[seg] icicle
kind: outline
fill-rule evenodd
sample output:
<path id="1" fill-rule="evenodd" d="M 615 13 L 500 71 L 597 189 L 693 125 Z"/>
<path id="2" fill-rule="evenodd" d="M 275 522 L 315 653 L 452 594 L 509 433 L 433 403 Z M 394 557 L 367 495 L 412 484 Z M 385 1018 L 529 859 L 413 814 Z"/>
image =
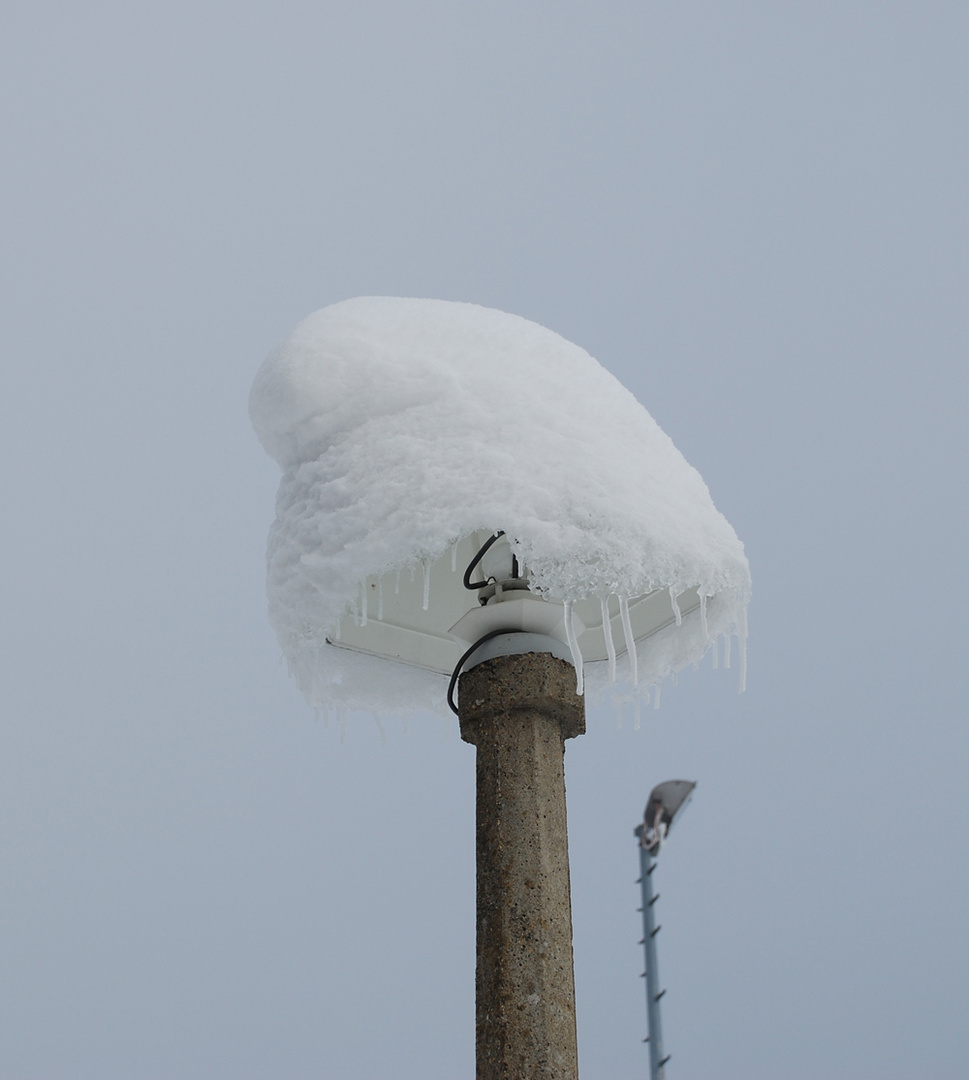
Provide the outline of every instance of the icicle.
<path id="1" fill-rule="evenodd" d="M 707 598 L 705 594 L 699 593 L 700 605 L 700 617 L 702 634 L 705 642 L 709 637 L 709 633 L 707 619 Z"/>
<path id="2" fill-rule="evenodd" d="M 399 595 L 400 587 L 401 568 L 399 566 L 396 570 L 395 591 L 395 595 Z"/>
<path id="3" fill-rule="evenodd" d="M 634 699 L 634 730 L 639 731 L 641 726 L 641 717 L 642 695 L 637 694 Z"/>
<path id="4" fill-rule="evenodd" d="M 459 541 L 455 540 L 452 544 L 451 551 L 451 571 L 456 573 L 457 567 L 457 550 Z"/>
<path id="5" fill-rule="evenodd" d="M 582 696 L 584 689 L 584 683 L 583 660 L 575 632 L 573 617 L 573 610 L 572 601 L 567 600 L 564 604 L 564 619 L 567 641 L 571 652 L 576 673 L 576 693 Z"/>
<path id="6" fill-rule="evenodd" d="M 334 636 L 334 640 L 338 641 L 342 640 L 342 616 L 337 622 L 335 627 Z"/>
<path id="7" fill-rule="evenodd" d="M 638 659 L 635 640 L 633 635 L 627 597 L 619 596 L 619 602 L 621 619 L 627 654 L 629 659 L 631 683 L 634 687 L 638 686 Z"/>
<path id="8" fill-rule="evenodd" d="M 360 626 L 366 626 L 368 621 L 368 584 L 365 578 L 361 584 L 361 613 Z"/>
<path id="9" fill-rule="evenodd" d="M 383 575 L 379 575 L 377 579 L 378 605 L 377 617 L 378 621 L 382 621 L 384 612 L 383 581 Z"/>
<path id="10" fill-rule="evenodd" d="M 609 679 L 613 684 L 616 680 L 616 654 L 611 625 L 611 620 L 608 608 L 608 596 L 604 596 L 600 598 L 602 618 L 602 624 L 606 650 L 609 663 Z"/>
<path id="11" fill-rule="evenodd" d="M 361 624 L 361 620 L 360 601 L 358 597 L 354 602 L 353 607 L 353 611 L 354 625 L 358 628 Z"/>
<path id="12" fill-rule="evenodd" d="M 740 672 L 739 679 L 738 693 L 744 693 L 746 685 L 746 669 L 747 665 L 746 652 L 747 632 L 746 611 L 742 610 L 739 617 L 738 624 L 738 641 L 739 663 Z"/>
<path id="13" fill-rule="evenodd" d="M 416 567 L 413 563 L 410 566 L 410 577 L 411 583 L 414 583 L 416 578 Z"/>
<path id="14" fill-rule="evenodd" d="M 719 638 L 714 638 L 712 644 L 713 670 L 717 670 L 719 665 Z"/>
<path id="15" fill-rule="evenodd" d="M 682 615 L 678 604 L 676 595 L 674 593 L 672 584 L 669 587 L 669 593 L 671 604 L 675 618 L 675 622 L 677 627 L 681 626 L 682 622 Z"/>
<path id="16" fill-rule="evenodd" d="M 654 709 L 658 710 L 660 706 L 660 699 L 662 686 L 662 682 L 656 684 L 655 696 L 653 704 L 654 705 Z"/>
<path id="17" fill-rule="evenodd" d="M 725 636 L 724 659 L 724 669 L 730 669 L 731 665 L 731 656 L 732 634 L 728 632 Z"/>
<path id="18" fill-rule="evenodd" d="M 387 738 L 385 729 L 377 713 L 373 711 L 372 715 L 378 729 L 380 736 L 381 747 L 386 746 Z"/>
<path id="19" fill-rule="evenodd" d="M 423 610 L 427 611 L 429 606 L 430 579 L 431 563 L 429 558 L 422 561 L 423 571 L 423 603 L 422 601 Z"/>

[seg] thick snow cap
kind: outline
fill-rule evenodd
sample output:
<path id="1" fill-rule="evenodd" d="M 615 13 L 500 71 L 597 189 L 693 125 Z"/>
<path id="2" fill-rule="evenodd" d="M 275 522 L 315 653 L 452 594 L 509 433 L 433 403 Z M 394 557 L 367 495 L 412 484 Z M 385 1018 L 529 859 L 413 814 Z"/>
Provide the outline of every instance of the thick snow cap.
<path id="1" fill-rule="evenodd" d="M 712 502 L 707 486 L 639 402 L 588 353 L 549 330 L 513 315 L 467 303 L 365 296 L 333 305 L 308 316 L 266 360 L 256 376 L 250 399 L 251 420 L 265 449 L 284 470 L 268 546 L 269 614 L 293 673 L 311 705 L 320 710 L 364 709 L 377 712 L 444 711 L 447 676 L 423 667 L 401 664 L 345 647 L 355 628 L 383 619 L 385 598 L 413 588 L 423 592 L 423 609 L 435 608 L 438 574 L 461 573 L 482 537 L 502 529 L 528 572 L 531 591 L 564 608 L 566 625 L 578 612 L 603 612 L 598 632 L 607 660 L 577 664 L 593 691 L 613 685 L 618 696 L 646 695 L 666 677 L 697 661 L 723 637 L 728 666 L 731 636 L 739 637 L 742 671 L 750 577 L 742 543 Z M 670 617 L 632 648 L 629 611 L 649 595 L 662 597 Z M 468 609 L 479 602 L 469 591 Z"/>

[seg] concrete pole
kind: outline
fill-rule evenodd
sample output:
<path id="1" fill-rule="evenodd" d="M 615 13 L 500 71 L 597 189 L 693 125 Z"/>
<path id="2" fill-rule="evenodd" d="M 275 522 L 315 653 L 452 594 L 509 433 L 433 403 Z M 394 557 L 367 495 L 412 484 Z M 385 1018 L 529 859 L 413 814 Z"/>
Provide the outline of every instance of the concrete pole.
<path id="1" fill-rule="evenodd" d="M 564 773 L 564 740 L 585 732 L 584 700 L 575 693 L 575 672 L 572 665 L 545 652 L 491 658 L 461 675 L 459 686 L 459 715 L 462 739 L 476 745 L 477 957 L 476 984 L 476 1080 L 578 1080 L 570 889 Z"/>

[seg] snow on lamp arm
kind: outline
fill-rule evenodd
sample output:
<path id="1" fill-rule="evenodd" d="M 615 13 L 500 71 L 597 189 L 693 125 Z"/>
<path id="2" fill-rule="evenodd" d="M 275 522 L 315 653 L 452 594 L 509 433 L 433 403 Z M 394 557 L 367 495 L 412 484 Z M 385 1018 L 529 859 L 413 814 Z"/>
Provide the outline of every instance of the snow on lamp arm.
<path id="1" fill-rule="evenodd" d="M 537 619 L 545 634 L 563 643 L 576 664 L 578 687 L 600 692 L 619 679 L 625 693 L 644 697 L 667 676 L 699 660 L 721 638 L 739 637 L 742 684 L 750 576 L 742 544 L 714 505 L 704 482 L 635 398 L 582 349 L 541 326 L 512 315 L 464 303 L 375 297 L 345 301 L 310 315 L 266 360 L 255 379 L 249 408 L 259 439 L 284 470 L 268 546 L 270 619 L 307 701 L 319 710 L 445 711 L 447 679 L 470 644 L 502 622 L 491 609 L 509 601 L 463 588 L 462 573 L 489 537 L 504 529 L 503 559 L 512 556 L 527 570 L 528 591 L 511 598 L 523 619 Z M 386 676 L 386 659 L 400 661 L 392 680 Z"/>

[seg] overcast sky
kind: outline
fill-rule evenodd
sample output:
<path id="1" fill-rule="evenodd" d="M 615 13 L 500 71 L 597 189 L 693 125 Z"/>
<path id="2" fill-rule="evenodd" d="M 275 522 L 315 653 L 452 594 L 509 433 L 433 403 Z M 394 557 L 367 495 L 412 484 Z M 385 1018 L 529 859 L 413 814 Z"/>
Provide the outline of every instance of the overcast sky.
<path id="1" fill-rule="evenodd" d="M 567 752 L 581 1076 L 586 1080 L 635 1080 L 648 1072 L 634 829 L 652 784 L 676 776 L 700 783 L 656 870 L 669 1080 L 962 1079 L 968 994 L 967 474 L 967 10 L 959 3 L 369 3 L 8 3 L 0 32 L 2 290 L 0 452 L 3 468 L 0 789 L 0 1074 L 11 1080 L 452 1080 L 473 1075 L 474 867 L 473 750 L 441 719 L 401 721 L 352 716 L 344 732 L 316 721 L 289 678 L 265 616 L 264 552 L 278 474 L 248 426 L 247 391 L 262 357 L 311 310 L 359 293 L 469 300 L 524 315 L 583 345 L 630 388 L 696 467 L 746 546 L 754 578 L 747 694 L 737 695 L 734 671 L 687 671 L 637 731 L 603 711 Z"/>

